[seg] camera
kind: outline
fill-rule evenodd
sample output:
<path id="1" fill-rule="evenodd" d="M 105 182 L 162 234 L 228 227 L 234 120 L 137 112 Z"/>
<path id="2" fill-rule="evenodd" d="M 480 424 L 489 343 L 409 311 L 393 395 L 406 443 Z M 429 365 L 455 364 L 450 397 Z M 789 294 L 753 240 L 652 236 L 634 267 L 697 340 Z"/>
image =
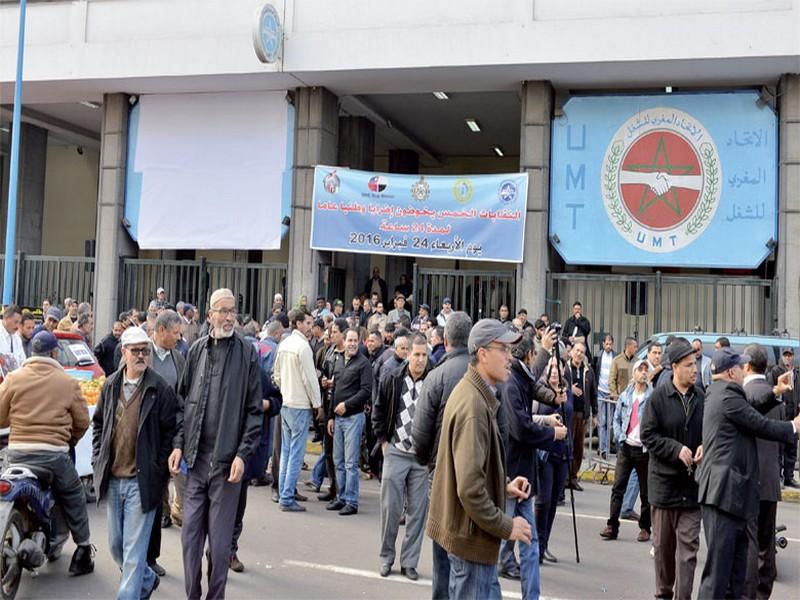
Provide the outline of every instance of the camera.
<path id="1" fill-rule="evenodd" d="M 557 333 L 557 334 L 561 332 L 562 328 L 562 324 L 556 321 L 550 323 L 549 327 L 553 332 Z"/>

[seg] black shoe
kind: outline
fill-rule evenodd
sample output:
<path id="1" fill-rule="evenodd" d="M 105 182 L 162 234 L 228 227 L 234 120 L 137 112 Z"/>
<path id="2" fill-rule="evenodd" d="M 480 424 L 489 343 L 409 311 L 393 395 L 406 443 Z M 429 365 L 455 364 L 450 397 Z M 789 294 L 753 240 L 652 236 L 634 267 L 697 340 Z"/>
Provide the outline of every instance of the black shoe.
<path id="1" fill-rule="evenodd" d="M 166 575 L 166 572 L 164 568 L 155 561 L 153 561 L 148 563 L 151 569 L 155 572 L 158 577 L 162 577 Z"/>
<path id="2" fill-rule="evenodd" d="M 387 564 L 383 564 L 381 567 L 380 572 L 380 576 L 383 577 L 388 577 L 391 573 L 391 565 Z"/>
<path id="3" fill-rule="evenodd" d="M 543 559 L 547 561 L 553 563 L 558 563 L 558 559 L 551 553 L 550 554 L 549 550 L 545 549 L 543 553 Z"/>
<path id="4" fill-rule="evenodd" d="M 271 498 L 272 502 L 277 503 L 279 502 L 279 495 L 277 491 L 274 491 L 271 496 Z"/>
<path id="5" fill-rule="evenodd" d="M 309 480 L 308 480 L 304 482 L 304 485 L 315 493 L 319 493 L 320 491 L 320 486 L 316 485 L 313 481 Z"/>
<path id="6" fill-rule="evenodd" d="M 149 600 L 154 592 L 156 591 L 160 584 L 160 577 L 156 575 L 153 585 L 149 591 L 146 595 L 142 596 L 142 600 Z"/>
<path id="7" fill-rule="evenodd" d="M 416 569 L 412 567 L 405 568 L 401 566 L 401 574 L 407 578 L 412 581 L 416 581 L 420 578 Z"/>
<path id="8" fill-rule="evenodd" d="M 521 578 L 519 567 L 512 567 L 510 568 L 503 568 L 500 572 L 500 576 L 507 579 L 514 580 L 520 580 Z"/>
<path id="9" fill-rule="evenodd" d="M 580 484 L 580 483 L 576 478 L 571 484 L 571 488 L 572 490 L 581 492 L 585 490 L 584 489 Z"/>
<path id="10" fill-rule="evenodd" d="M 339 515 L 344 516 L 354 515 L 358 513 L 357 507 L 348 504 L 343 506 L 338 513 Z"/>
<path id="11" fill-rule="evenodd" d="M 309 499 L 307 497 L 295 491 L 295 501 L 301 502 L 305 502 Z"/>
<path id="12" fill-rule="evenodd" d="M 264 477 L 257 477 L 259 478 L 254 478 L 249 481 L 249 485 L 253 487 L 265 487 L 271 485 L 272 481 Z"/>
<path id="13" fill-rule="evenodd" d="M 286 506 L 282 505 L 280 506 L 280 510 L 284 512 L 306 512 L 306 508 L 300 505 L 296 501 L 291 504 Z"/>
<path id="14" fill-rule="evenodd" d="M 543 565 L 544 561 L 543 553 L 540 552 L 539 557 L 539 564 L 540 566 Z"/>
<path id="15" fill-rule="evenodd" d="M 795 480 L 793 479 L 789 479 L 784 481 L 784 486 L 787 487 L 796 488 L 800 488 L 800 484 Z"/>
<path id="16" fill-rule="evenodd" d="M 238 573 L 244 572 L 245 568 L 244 564 L 240 560 L 235 552 L 231 557 L 229 563 L 229 569 L 235 572 Z"/>
<path id="17" fill-rule="evenodd" d="M 338 511 L 342 509 L 346 506 L 345 503 L 340 500 L 334 498 L 334 499 L 330 501 L 326 507 L 326 510 L 333 511 Z"/>
<path id="18" fill-rule="evenodd" d="M 336 495 L 329 491 L 327 493 L 323 494 L 319 494 L 317 497 L 319 501 L 325 502 L 329 502 L 336 499 Z"/>
<path id="19" fill-rule="evenodd" d="M 162 517 L 161 524 L 161 528 L 164 529 L 168 528 L 172 526 L 172 520 L 169 514 L 164 514 Z"/>
<path id="20" fill-rule="evenodd" d="M 72 557 L 69 569 L 69 573 L 77 576 L 91 573 L 94 569 L 94 564 L 93 555 L 94 551 L 92 545 L 82 545 L 77 547 Z"/>

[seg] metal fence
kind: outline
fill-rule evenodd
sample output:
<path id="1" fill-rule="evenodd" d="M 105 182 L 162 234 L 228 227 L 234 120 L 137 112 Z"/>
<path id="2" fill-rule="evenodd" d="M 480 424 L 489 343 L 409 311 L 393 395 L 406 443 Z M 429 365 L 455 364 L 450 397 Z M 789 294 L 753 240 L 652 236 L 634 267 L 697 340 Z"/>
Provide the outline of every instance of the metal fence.
<path id="1" fill-rule="evenodd" d="M 154 297 L 157 288 L 164 287 L 171 302 L 184 301 L 204 309 L 213 290 L 223 287 L 231 289 L 237 297 L 237 310 L 244 314 L 249 314 L 258 320 L 264 319 L 271 309 L 274 293 L 285 294 L 287 268 L 285 264 L 244 263 L 182 260 L 132 259 L 121 258 L 119 306 L 120 311 L 135 307 L 143 310 Z"/>
<path id="2" fill-rule="evenodd" d="M 454 307 L 468 313 L 474 321 L 488 317 L 498 317 L 497 312 L 501 304 L 507 304 L 513 311 L 513 304 L 516 294 L 516 271 L 485 271 L 451 270 L 421 268 L 414 265 L 414 306 L 425 303 L 430 305 L 434 316 L 440 311 L 442 300 L 446 297 L 451 298 Z"/>
<path id="3" fill-rule="evenodd" d="M 700 331 L 726 333 L 743 332 L 754 335 L 773 333 L 776 325 L 776 295 L 771 293 L 774 280 L 752 278 L 706 275 L 700 276 L 665 275 L 658 273 L 647 275 L 632 275 L 581 273 L 552 273 L 548 274 L 547 307 L 551 318 L 565 320 L 571 315 L 572 303 L 576 300 L 581 301 L 585 315 L 593 325 L 592 343 L 595 350 L 599 349 L 603 333 L 612 333 L 619 348 L 623 338 L 631 334 L 641 342 L 654 333 L 664 331 Z"/>
<path id="4" fill-rule="evenodd" d="M 63 298 L 70 297 L 82 301 L 92 302 L 93 296 L 95 258 L 32 255 L 18 254 L 15 260 L 15 288 L 12 295 L 19 306 L 39 307 L 43 299 L 47 298 L 54 304 L 60 304 Z M 5 257 L 0 254 L 0 272 L 4 267 Z"/>

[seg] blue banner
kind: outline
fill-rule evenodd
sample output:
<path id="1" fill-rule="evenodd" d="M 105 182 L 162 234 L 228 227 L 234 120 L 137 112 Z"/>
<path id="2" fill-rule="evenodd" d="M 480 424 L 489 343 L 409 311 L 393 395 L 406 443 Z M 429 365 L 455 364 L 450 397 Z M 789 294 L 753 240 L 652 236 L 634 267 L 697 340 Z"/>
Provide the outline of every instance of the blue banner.
<path id="1" fill-rule="evenodd" d="M 315 249 L 364 253 L 507 262 L 522 262 L 527 195 L 527 174 L 511 174 L 464 176 L 430 176 L 375 173 L 332 167 L 317 166 L 315 170 L 312 218 L 311 247 Z"/>
<path id="2" fill-rule="evenodd" d="M 768 256 L 777 240 L 777 117 L 755 92 L 573 97 L 564 106 L 563 115 L 553 120 L 552 137 L 550 221 L 550 240 L 567 263 L 608 265 L 755 268 Z"/>

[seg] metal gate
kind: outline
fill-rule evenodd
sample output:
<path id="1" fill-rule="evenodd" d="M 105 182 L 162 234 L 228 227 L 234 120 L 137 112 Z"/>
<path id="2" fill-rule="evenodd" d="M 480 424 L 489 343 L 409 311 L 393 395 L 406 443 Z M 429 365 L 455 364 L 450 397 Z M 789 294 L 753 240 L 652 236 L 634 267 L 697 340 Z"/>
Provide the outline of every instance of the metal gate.
<path id="1" fill-rule="evenodd" d="M 516 294 L 516 271 L 487 271 L 447 270 L 418 267 L 415 263 L 413 287 L 414 306 L 424 303 L 429 304 L 433 315 L 438 314 L 443 299 L 448 296 L 452 301 L 453 309 L 463 311 L 470 315 L 474 321 L 489 317 L 497 317 L 500 305 L 505 304 L 509 306 L 512 316 L 515 308 L 513 304 Z"/>
<path id="2" fill-rule="evenodd" d="M 135 307 L 143 311 L 155 296 L 156 289 L 164 287 L 171 302 L 183 301 L 191 303 L 204 311 L 212 291 L 222 287 L 230 288 L 237 297 L 237 310 L 241 313 L 250 315 L 257 320 L 265 319 L 270 313 L 274 293 L 282 293 L 285 297 L 286 264 L 246 263 L 179 260 L 136 259 L 122 258 L 121 262 L 119 288 L 119 311 Z"/>
<path id="3" fill-rule="evenodd" d="M 585 315 L 592 324 L 592 350 L 598 350 L 604 333 L 610 333 L 615 337 L 617 350 L 626 336 L 634 336 L 640 343 L 656 332 L 673 331 L 697 331 L 719 333 L 744 333 L 754 335 L 770 335 L 774 333 L 776 322 L 776 295 L 771 293 L 774 280 L 706 275 L 698 276 L 666 275 L 657 272 L 649 275 L 629 275 L 582 273 L 548 273 L 547 309 L 552 319 L 566 320 L 571 315 L 573 302 L 577 300 L 582 303 Z"/>
<path id="4" fill-rule="evenodd" d="M 15 284 L 12 296 L 18 305 L 26 307 L 40 307 L 43 300 L 48 298 L 53 305 L 60 305 L 64 298 L 69 297 L 82 301 L 92 302 L 93 294 L 95 259 L 88 257 L 76 257 L 29 255 L 19 253 L 15 260 Z M 4 256 L 0 254 L 0 270 L 4 264 Z"/>

